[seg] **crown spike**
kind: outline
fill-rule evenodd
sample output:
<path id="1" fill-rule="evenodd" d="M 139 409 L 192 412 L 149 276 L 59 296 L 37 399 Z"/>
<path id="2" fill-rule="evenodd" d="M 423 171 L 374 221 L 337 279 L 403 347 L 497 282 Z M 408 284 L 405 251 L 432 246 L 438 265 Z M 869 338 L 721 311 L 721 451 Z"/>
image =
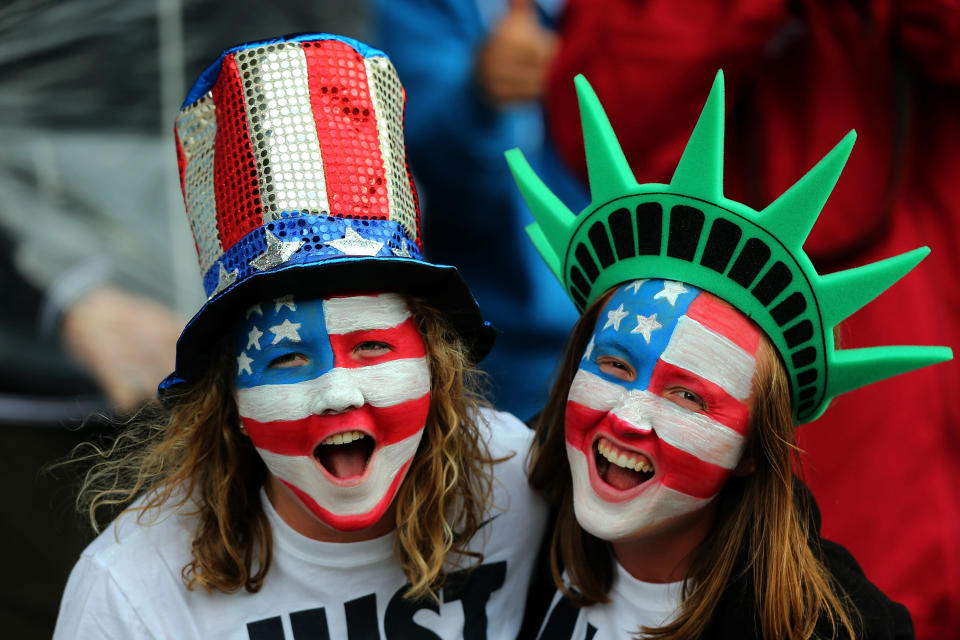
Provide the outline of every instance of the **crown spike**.
<path id="1" fill-rule="evenodd" d="M 636 189 L 637 183 L 603 108 L 590 84 L 583 75 L 579 74 L 574 79 L 579 104 L 592 206 L 600 205 Z"/>
<path id="2" fill-rule="evenodd" d="M 538 252 L 546 263 L 548 267 L 563 287 L 564 282 L 562 270 L 562 265 L 560 257 L 550 244 L 541 227 L 536 222 L 525 227 L 527 233 Z"/>
<path id="3" fill-rule="evenodd" d="M 722 71 L 718 71 L 709 95 L 670 182 L 671 188 L 675 191 L 711 201 L 722 199 L 723 189 L 724 99 L 724 77 Z"/>
<path id="4" fill-rule="evenodd" d="M 921 247 L 911 251 L 876 262 L 822 276 L 817 287 L 819 301 L 824 327 L 831 327 L 835 326 L 874 299 L 904 276 L 930 253 L 929 247 Z"/>
<path id="5" fill-rule="evenodd" d="M 851 129 L 838 144 L 798 181 L 761 212 L 765 224 L 770 231 L 779 237 L 782 242 L 796 253 L 801 249 L 834 187 L 846 163 L 856 139 L 856 132 Z"/>
<path id="6" fill-rule="evenodd" d="M 559 258 L 550 259 L 545 251 L 549 247 L 551 253 L 555 256 L 565 255 L 567 246 L 576 217 L 570 210 L 542 181 L 533 170 L 520 150 L 515 148 L 505 152 L 506 161 L 522 195 L 530 210 L 539 229 L 538 235 L 530 235 L 535 241 L 539 238 L 537 248 L 551 267 L 557 277 L 562 279 L 559 269 Z"/>
<path id="7" fill-rule="evenodd" d="M 868 348 L 839 350 L 834 352 L 827 387 L 827 396 L 833 397 L 860 387 L 924 367 L 950 360 L 954 356 L 950 347 L 936 346 L 881 346 Z"/>

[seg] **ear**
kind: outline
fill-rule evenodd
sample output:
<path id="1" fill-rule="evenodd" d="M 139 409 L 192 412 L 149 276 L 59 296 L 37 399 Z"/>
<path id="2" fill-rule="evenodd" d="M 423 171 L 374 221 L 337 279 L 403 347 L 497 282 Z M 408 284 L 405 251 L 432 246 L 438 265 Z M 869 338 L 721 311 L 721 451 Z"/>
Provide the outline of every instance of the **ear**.
<path id="1" fill-rule="evenodd" d="M 736 467 L 732 470 L 731 475 L 735 477 L 744 477 L 748 476 L 754 472 L 756 468 L 755 460 L 752 456 L 745 452 L 743 456 Z"/>

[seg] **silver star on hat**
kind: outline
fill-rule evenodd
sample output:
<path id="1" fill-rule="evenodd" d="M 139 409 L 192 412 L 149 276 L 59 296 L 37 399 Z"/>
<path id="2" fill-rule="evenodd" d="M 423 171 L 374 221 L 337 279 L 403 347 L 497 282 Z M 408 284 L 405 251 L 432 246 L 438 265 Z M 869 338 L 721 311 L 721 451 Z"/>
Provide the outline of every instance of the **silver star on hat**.
<path id="1" fill-rule="evenodd" d="M 277 266 L 289 260 L 300 247 L 304 240 L 282 241 L 268 229 L 264 229 L 265 237 L 267 244 L 265 252 L 253 260 L 248 263 L 260 272 Z"/>

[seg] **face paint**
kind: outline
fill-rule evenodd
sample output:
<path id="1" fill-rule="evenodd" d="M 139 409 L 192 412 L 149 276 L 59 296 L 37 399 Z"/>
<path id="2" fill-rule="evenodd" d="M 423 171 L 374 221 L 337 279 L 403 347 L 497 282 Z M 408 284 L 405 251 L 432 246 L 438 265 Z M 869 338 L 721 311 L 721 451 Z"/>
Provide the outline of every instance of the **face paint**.
<path id="1" fill-rule="evenodd" d="M 375 524 L 391 504 L 421 440 L 430 404 L 430 372 L 423 341 L 402 296 L 392 293 L 295 301 L 290 295 L 250 307 L 237 334 L 236 400 L 242 423 L 270 472 L 282 481 L 321 522 L 341 531 L 356 531 Z"/>
<path id="2" fill-rule="evenodd" d="M 619 287 L 602 310 L 568 395 L 565 426 L 566 446 L 573 481 L 575 514 L 580 525 L 594 536 L 611 541 L 630 539 L 657 531 L 663 524 L 701 509 L 717 495 L 742 457 L 747 431 L 760 331 L 744 316 L 710 294 L 687 284 L 661 280 L 641 280 Z"/>

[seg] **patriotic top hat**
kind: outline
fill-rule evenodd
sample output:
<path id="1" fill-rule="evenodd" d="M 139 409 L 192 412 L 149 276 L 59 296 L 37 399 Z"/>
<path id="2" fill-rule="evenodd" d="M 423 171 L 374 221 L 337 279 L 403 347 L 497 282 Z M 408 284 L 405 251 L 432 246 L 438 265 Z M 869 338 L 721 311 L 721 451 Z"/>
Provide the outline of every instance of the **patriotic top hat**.
<path id="1" fill-rule="evenodd" d="M 175 122 L 180 179 L 208 300 L 187 325 L 177 344 L 176 371 L 160 384 L 161 391 L 192 379 L 200 371 L 213 338 L 230 331 L 241 308 L 278 294 L 319 297 L 335 293 L 394 290 L 425 298 L 445 313 L 479 362 L 491 348 L 495 330 L 483 321 L 475 300 L 454 266 L 433 265 L 423 259 L 417 194 L 406 162 L 403 127 L 405 92 L 387 55 L 353 39 L 327 34 L 306 34 L 237 46 L 224 52 L 200 77 L 189 93 Z"/>
<path id="2" fill-rule="evenodd" d="M 761 212 L 722 196 L 724 109 L 723 76 L 720 72 L 669 184 L 638 184 L 595 93 L 583 76 L 576 77 L 592 202 L 576 216 L 537 177 L 518 149 L 507 152 L 507 161 L 536 222 L 526 228 L 535 246 L 581 313 L 612 286 L 639 278 L 663 278 L 690 283 L 727 301 L 759 325 L 778 352 L 790 382 L 794 418 L 798 424 L 820 417 L 833 397 L 876 381 L 953 358 L 948 347 L 894 346 L 838 350 L 834 348 L 833 328 L 904 276 L 930 252 L 924 247 L 875 263 L 827 275 L 818 274 L 802 247 L 850 154 L 856 134 L 851 132 L 800 180 Z"/>

